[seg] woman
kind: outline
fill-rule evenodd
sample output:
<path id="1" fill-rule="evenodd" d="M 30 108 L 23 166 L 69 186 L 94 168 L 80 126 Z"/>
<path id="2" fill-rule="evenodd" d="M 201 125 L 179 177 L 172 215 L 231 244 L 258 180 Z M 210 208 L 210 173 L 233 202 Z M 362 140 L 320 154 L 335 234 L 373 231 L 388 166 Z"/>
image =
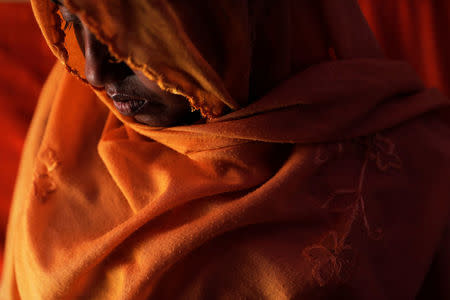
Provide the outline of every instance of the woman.
<path id="1" fill-rule="evenodd" d="M 7 242 L 6 262 L 1 289 L 4 298 L 70 299 L 75 298 L 121 299 L 408 299 L 448 298 L 448 244 L 450 152 L 448 114 L 449 101 L 435 90 L 427 90 L 407 64 L 384 59 L 355 1 L 228 1 L 95 1 L 71 0 L 59 2 L 33 0 L 35 15 L 51 49 L 75 77 L 67 73 L 60 64 L 54 68 L 42 93 L 29 136 L 16 189 Z M 189 109 L 200 110 L 201 118 Z"/>

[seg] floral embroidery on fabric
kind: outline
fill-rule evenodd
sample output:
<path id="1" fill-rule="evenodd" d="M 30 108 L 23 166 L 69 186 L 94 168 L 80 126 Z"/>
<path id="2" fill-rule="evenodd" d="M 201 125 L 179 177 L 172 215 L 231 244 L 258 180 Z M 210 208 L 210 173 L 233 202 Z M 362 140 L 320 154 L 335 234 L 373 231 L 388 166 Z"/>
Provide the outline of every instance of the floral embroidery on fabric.
<path id="1" fill-rule="evenodd" d="M 334 280 L 343 280 L 342 276 L 344 267 L 351 261 L 345 258 L 344 252 L 351 251 L 351 246 L 344 244 L 344 239 L 339 239 L 336 231 L 332 231 L 325 235 L 317 245 L 313 245 L 304 249 L 303 254 L 312 265 L 312 271 L 311 269 L 312 276 L 321 287 Z"/>
<path id="2" fill-rule="evenodd" d="M 344 150 L 343 144 L 341 143 L 336 143 L 338 144 L 326 145 L 319 145 L 317 148 L 314 158 L 314 162 L 319 165 L 325 163 L 330 160 L 334 156 L 342 154 Z M 335 147 L 338 149 L 328 149 L 331 147 Z"/>
<path id="3" fill-rule="evenodd" d="M 382 171 L 387 171 L 391 169 L 398 170 L 402 168 L 402 163 L 397 151 L 397 147 L 392 140 L 378 133 L 376 135 L 365 137 L 362 143 L 366 148 L 366 157 L 361 170 L 357 192 L 357 202 L 363 219 L 364 225 L 370 238 L 376 240 L 382 239 L 383 232 L 381 228 L 372 229 L 368 220 L 366 209 L 366 205 L 363 193 L 363 189 L 365 178 L 366 178 L 367 168 L 369 161 L 374 161 L 378 169 Z"/>
<path id="4" fill-rule="evenodd" d="M 34 194 L 36 198 L 42 201 L 46 200 L 49 195 L 56 190 L 56 186 L 53 180 L 46 174 L 41 174 L 36 177 L 35 177 L 33 185 L 34 190 Z"/>
<path id="5" fill-rule="evenodd" d="M 379 133 L 365 138 L 364 144 L 366 147 L 366 159 L 363 166 L 360 177 L 358 199 L 359 197 L 359 203 L 363 218 L 364 223 L 370 238 L 377 240 L 382 239 L 382 230 L 379 228 L 372 230 L 369 223 L 365 207 L 365 203 L 362 191 L 368 162 L 373 160 L 379 170 L 385 172 L 391 170 L 391 169 L 398 170 L 402 168 L 402 162 L 398 153 L 397 148 L 393 141 L 387 137 L 386 137 Z"/>
<path id="6" fill-rule="evenodd" d="M 45 201 L 49 196 L 52 192 L 56 191 L 56 185 L 52 177 L 51 178 L 51 173 L 56 170 L 60 163 L 57 157 L 56 152 L 49 148 L 42 152 L 38 157 L 38 161 L 35 169 L 33 183 L 33 193 L 36 198 L 41 201 Z"/>
<path id="7" fill-rule="evenodd" d="M 368 165 L 370 161 L 374 161 L 378 169 L 382 171 L 387 171 L 391 169 L 400 169 L 402 164 L 395 145 L 390 139 L 379 134 L 374 134 L 376 135 L 356 140 L 357 144 L 365 146 L 365 156 L 360 170 L 358 182 L 356 187 L 338 189 L 331 193 L 321 208 L 328 209 L 334 212 L 343 213 L 350 212 L 346 225 L 342 233 L 334 231 L 328 233 L 318 244 L 310 246 L 304 249 L 303 254 L 312 265 L 311 274 L 315 281 L 322 287 L 333 280 L 344 280 L 342 274 L 343 266 L 350 261 L 341 257 L 345 251 L 351 250 L 351 246 L 344 244 L 358 215 L 361 216 L 363 223 L 369 237 L 374 240 L 380 240 L 383 236 L 383 232 L 381 228 L 372 228 L 368 219 L 364 194 L 364 187 L 367 174 Z M 340 142 L 337 146 L 337 151 L 330 151 L 327 146 L 320 145 L 314 157 L 315 164 L 322 164 L 328 161 L 333 157 L 333 153 L 337 153 L 341 154 L 343 151 L 343 146 Z"/>
<path id="8" fill-rule="evenodd" d="M 357 189 L 340 189 L 331 193 L 324 204 L 320 207 L 325 208 L 330 208 L 333 202 L 334 203 L 338 202 L 341 203 L 345 201 L 337 201 L 338 198 L 342 198 L 347 196 L 351 196 L 353 199 L 357 193 Z M 333 212 L 343 212 L 353 208 L 354 200 L 350 203 L 347 201 L 344 202 L 348 204 L 341 205 L 338 207 L 335 205 L 333 205 Z"/>
<path id="9" fill-rule="evenodd" d="M 42 160 L 44 163 L 46 167 L 48 172 L 52 172 L 58 167 L 59 163 L 55 151 L 54 151 L 51 149 L 47 149 L 42 155 Z"/>
<path id="10" fill-rule="evenodd" d="M 391 169 L 401 169 L 402 163 L 400 158 L 397 152 L 396 145 L 388 138 L 380 134 L 376 134 L 373 136 L 367 138 L 365 143 L 367 148 L 369 159 L 375 162 L 379 170 L 384 171 Z"/>
<path id="11" fill-rule="evenodd" d="M 391 169 L 401 169 L 402 163 L 397 151 L 396 145 L 394 144 L 392 140 L 378 133 L 375 135 L 356 140 L 357 144 L 362 144 L 366 149 L 365 158 L 360 172 L 358 184 L 356 188 L 339 189 L 332 193 L 322 207 L 323 208 L 329 208 L 331 203 L 335 201 L 337 197 L 353 195 L 355 200 L 346 207 L 342 207 L 340 211 L 345 211 L 352 208 L 354 209 L 354 218 L 356 218 L 358 212 L 360 212 L 369 237 L 375 240 L 380 240 L 382 237 L 382 232 L 381 228 L 372 229 L 368 220 L 366 209 L 366 205 L 363 191 L 366 178 L 367 169 L 369 161 L 374 161 L 378 169 L 382 171 L 387 171 Z M 349 223 L 352 224 L 354 219 Z M 346 238 L 347 234 L 343 236 Z"/>
<path id="12" fill-rule="evenodd" d="M 377 228 L 373 231 L 369 223 L 367 215 L 365 206 L 365 202 L 363 192 L 363 187 L 366 176 L 367 168 L 368 163 L 370 158 L 370 154 L 368 152 L 361 171 L 359 181 L 357 195 L 357 200 L 358 200 L 356 204 L 358 207 L 362 215 L 363 221 L 368 235 L 371 239 L 378 240 L 382 239 L 382 235 L 383 233 L 381 228 Z"/>

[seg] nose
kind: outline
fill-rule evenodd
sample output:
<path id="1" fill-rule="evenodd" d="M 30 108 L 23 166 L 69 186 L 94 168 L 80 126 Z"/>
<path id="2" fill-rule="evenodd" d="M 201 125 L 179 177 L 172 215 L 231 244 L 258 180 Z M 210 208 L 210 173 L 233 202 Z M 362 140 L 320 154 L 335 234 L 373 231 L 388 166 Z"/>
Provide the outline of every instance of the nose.
<path id="1" fill-rule="evenodd" d="M 87 28 L 84 28 L 83 33 L 83 38 L 85 61 L 85 75 L 88 82 L 92 85 L 98 88 L 103 88 L 107 82 L 108 78 L 108 74 L 110 55 L 108 50 L 106 46 L 99 41 L 97 39 Z"/>

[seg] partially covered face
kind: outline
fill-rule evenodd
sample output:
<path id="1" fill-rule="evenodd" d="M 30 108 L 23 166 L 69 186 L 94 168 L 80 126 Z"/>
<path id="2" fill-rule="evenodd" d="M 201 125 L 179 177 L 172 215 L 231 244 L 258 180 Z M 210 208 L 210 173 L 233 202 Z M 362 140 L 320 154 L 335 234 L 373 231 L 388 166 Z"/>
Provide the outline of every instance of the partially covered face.
<path id="1" fill-rule="evenodd" d="M 59 7 L 60 12 L 67 26 L 73 26 L 81 50 L 85 57 L 85 73 L 87 81 L 93 86 L 104 90 L 112 100 L 117 110 L 122 114 L 126 116 L 132 116 L 138 122 L 152 126 L 159 126 L 163 127 L 193 123 L 201 118 L 198 112 L 192 112 L 188 101 L 185 97 L 169 93 L 164 91 L 154 82 L 150 80 L 139 70 L 134 70 L 123 62 L 117 62 L 109 52 L 107 46 L 98 41 L 83 22 L 66 8 L 63 1 L 59 1 L 53 0 Z"/>

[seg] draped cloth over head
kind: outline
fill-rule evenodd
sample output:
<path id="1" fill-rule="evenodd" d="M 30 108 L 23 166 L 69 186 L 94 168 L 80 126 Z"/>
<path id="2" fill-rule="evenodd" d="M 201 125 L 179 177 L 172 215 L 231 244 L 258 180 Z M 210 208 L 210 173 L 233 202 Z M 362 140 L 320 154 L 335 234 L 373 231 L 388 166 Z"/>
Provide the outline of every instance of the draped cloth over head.
<path id="1" fill-rule="evenodd" d="M 115 57 L 140 70 L 166 90 L 184 96 L 210 120 L 202 124 L 163 128 L 149 127 L 119 115 L 102 90 L 93 91 L 59 65 L 55 67 L 44 88 L 28 139 L 15 195 L 8 236 L 5 268 L 1 288 L 3 297 L 15 299 L 297 299 L 411 299 L 420 293 L 428 300 L 431 291 L 444 297 L 445 270 L 440 269 L 449 214 L 450 154 L 448 100 L 437 91 L 425 89 L 408 64 L 384 59 L 355 1 L 262 1 L 196 1 L 166 0 L 102 1 L 68 0 L 63 3 L 86 23 L 98 39 L 107 45 Z M 63 33 L 55 5 L 50 1 L 31 1 L 47 43 L 69 70 L 83 80 L 83 61 L 71 32 Z"/>

